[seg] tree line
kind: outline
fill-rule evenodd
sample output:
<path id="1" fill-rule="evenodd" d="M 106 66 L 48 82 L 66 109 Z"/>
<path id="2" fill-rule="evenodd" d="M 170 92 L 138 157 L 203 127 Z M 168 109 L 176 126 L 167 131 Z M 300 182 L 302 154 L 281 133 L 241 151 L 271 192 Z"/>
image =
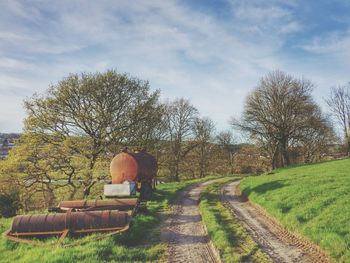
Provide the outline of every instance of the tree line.
<path id="1" fill-rule="evenodd" d="M 148 82 L 114 70 L 109 70 L 102 73 L 71 74 L 52 86 L 42 95 L 35 94 L 24 103 L 27 114 L 22 135 L 5 160 L 1 161 L 0 172 L 0 190 L 15 200 L 19 200 L 17 206 L 27 210 L 54 205 L 60 199 L 72 199 L 98 196 L 102 191 L 102 184 L 110 180 L 108 169 L 110 160 L 125 146 L 142 148 L 146 149 L 158 159 L 160 180 L 180 180 L 186 178 L 204 177 L 211 173 L 258 173 L 295 163 L 303 163 L 320 161 L 329 144 L 335 142 L 335 133 L 329 117 L 323 113 L 312 97 L 313 84 L 309 80 L 295 78 L 283 72 L 275 71 L 262 78 L 257 87 L 247 96 L 243 113 L 240 119 L 231 119 L 232 128 L 249 135 L 249 143 L 238 145 L 235 141 L 232 131 L 216 131 L 214 122 L 210 118 L 201 116 L 196 108 L 189 100 L 182 98 L 162 102 L 159 97 L 160 90 L 152 91 Z M 327 102 L 334 115 L 338 118 L 343 126 L 348 152 L 350 147 L 349 132 L 350 101 L 348 89 L 344 87 L 331 89 L 331 95 Z"/>

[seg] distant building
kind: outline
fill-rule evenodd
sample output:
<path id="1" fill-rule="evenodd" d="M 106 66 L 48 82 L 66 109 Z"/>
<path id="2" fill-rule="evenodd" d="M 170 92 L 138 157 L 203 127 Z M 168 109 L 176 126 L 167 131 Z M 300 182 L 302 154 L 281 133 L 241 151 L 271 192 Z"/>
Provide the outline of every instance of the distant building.
<path id="1" fill-rule="evenodd" d="M 0 159 L 3 159 L 7 157 L 8 153 L 8 149 L 0 149 Z"/>
<path id="2" fill-rule="evenodd" d="M 4 159 L 7 157 L 9 150 L 15 147 L 15 141 L 20 138 L 20 134 L 12 133 L 8 134 L 4 133 L 0 133 L 0 159 Z"/>

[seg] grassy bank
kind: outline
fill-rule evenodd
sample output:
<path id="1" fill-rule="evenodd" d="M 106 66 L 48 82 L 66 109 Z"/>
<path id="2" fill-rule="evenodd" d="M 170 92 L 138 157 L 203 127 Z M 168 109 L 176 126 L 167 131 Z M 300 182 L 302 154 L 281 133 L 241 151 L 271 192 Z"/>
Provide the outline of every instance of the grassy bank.
<path id="1" fill-rule="evenodd" d="M 134 262 L 157 261 L 162 261 L 166 246 L 159 241 L 159 231 L 158 227 L 161 221 L 157 214 L 168 207 L 169 203 L 175 199 L 179 191 L 192 184 L 202 181 L 208 180 L 214 177 L 208 177 L 201 180 L 194 180 L 175 183 L 169 183 L 158 186 L 156 191 L 153 195 L 152 201 L 148 202 L 148 213 L 137 215 L 133 220 L 132 226 L 128 232 L 103 239 L 99 241 L 91 241 L 97 235 L 92 235 L 81 238 L 79 241 L 86 241 L 84 244 L 65 248 L 58 247 L 53 249 L 52 244 L 58 240 L 54 238 L 47 240 L 43 246 L 37 246 L 15 243 L 0 237 L 0 262 L 102 262 L 106 261 L 113 262 Z M 2 233 L 11 226 L 12 219 L 8 219 L 0 218 L 0 232 Z M 77 239 L 66 238 L 65 244 L 71 244 L 77 241 Z"/>
<path id="2" fill-rule="evenodd" d="M 350 262 L 350 163 L 350 159 L 342 160 L 276 170 L 273 174 L 269 174 L 247 178 L 242 181 L 241 188 L 244 193 L 248 195 L 250 199 L 263 207 L 271 214 L 281 221 L 288 229 L 300 233 L 319 245 L 323 248 L 338 262 Z"/>
<path id="3" fill-rule="evenodd" d="M 230 178 L 223 181 L 212 184 L 206 190 L 202 192 L 201 196 L 200 209 L 202 214 L 202 218 L 207 227 L 209 235 L 217 249 L 219 250 L 220 256 L 224 262 L 257 262 L 261 263 L 266 262 L 271 262 L 268 258 L 258 247 L 246 231 L 235 218 L 229 210 L 225 208 L 220 200 L 220 189 L 224 183 L 234 180 Z"/>

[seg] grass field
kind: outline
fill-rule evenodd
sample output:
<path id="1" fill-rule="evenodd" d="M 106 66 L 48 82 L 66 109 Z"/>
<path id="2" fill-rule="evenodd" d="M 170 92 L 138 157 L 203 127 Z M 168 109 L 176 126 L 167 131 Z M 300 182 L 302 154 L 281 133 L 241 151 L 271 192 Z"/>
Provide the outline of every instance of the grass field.
<path id="1" fill-rule="evenodd" d="M 226 262 L 253 262 L 260 263 L 271 262 L 268 258 L 257 246 L 247 232 L 235 218 L 227 208 L 225 208 L 220 200 L 220 193 L 219 193 L 221 186 L 225 183 L 233 180 L 231 177 L 223 181 L 212 184 L 201 194 L 200 210 L 202 215 L 202 218 L 207 227 L 209 236 L 218 250 L 223 261 Z"/>
<path id="2" fill-rule="evenodd" d="M 318 244 L 328 252 L 332 258 L 339 262 L 350 262 L 350 159 L 345 160 L 331 161 L 318 164 L 306 165 L 276 170 L 273 174 L 269 174 L 245 178 L 241 183 L 241 189 L 250 199 L 263 207 L 289 229 L 293 231 L 298 232 Z"/>
<path id="3" fill-rule="evenodd" d="M 196 182 L 208 180 L 214 177 L 208 177 L 201 180 L 184 181 L 177 183 L 169 183 L 158 186 L 156 192 L 153 194 L 152 201 L 148 203 L 148 213 L 139 215 L 134 218 L 132 226 L 128 232 L 103 239 L 99 241 L 90 241 L 97 235 L 90 235 L 79 240 L 87 241 L 81 245 L 64 248 L 51 246 L 58 240 L 55 238 L 48 239 L 43 246 L 36 246 L 24 244 L 19 244 L 5 240 L 1 235 L 0 240 L 0 262 L 100 262 L 134 262 L 157 261 L 162 261 L 165 250 L 165 245 L 159 242 L 159 228 L 160 220 L 156 213 L 168 208 L 169 203 L 175 199 L 179 191 Z M 12 219 L 8 219 L 0 218 L 0 232 L 2 233 L 10 227 Z M 70 244 L 76 242 L 76 239 L 67 238 L 64 244 Z"/>

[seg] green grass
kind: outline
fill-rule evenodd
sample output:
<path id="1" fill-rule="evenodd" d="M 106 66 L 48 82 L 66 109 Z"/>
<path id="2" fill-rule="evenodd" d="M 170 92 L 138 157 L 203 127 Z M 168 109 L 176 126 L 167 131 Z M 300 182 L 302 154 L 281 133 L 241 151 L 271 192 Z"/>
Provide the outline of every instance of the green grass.
<path id="1" fill-rule="evenodd" d="M 350 262 L 350 159 L 345 160 L 331 161 L 318 164 L 306 165 L 276 170 L 273 174 L 269 174 L 251 177 L 244 179 L 241 184 L 241 189 L 250 199 L 263 207 L 289 229 L 295 232 L 298 232 L 319 245 L 328 252 L 330 256 L 338 262 Z"/>
<path id="2" fill-rule="evenodd" d="M 145 214 L 140 214 L 133 218 L 132 226 L 128 232 L 110 237 L 97 241 L 91 239 L 96 238 L 96 234 L 83 237 L 78 242 L 84 241 L 83 244 L 65 248 L 52 246 L 57 240 L 57 238 L 51 238 L 45 241 L 44 245 L 38 246 L 14 243 L 0 236 L 0 262 L 85 262 L 135 262 L 164 261 L 164 254 L 166 246 L 160 242 L 159 235 L 159 227 L 161 220 L 156 213 L 166 210 L 170 202 L 174 200 L 179 192 L 189 185 L 202 181 L 208 180 L 214 177 L 208 177 L 201 180 L 195 180 L 159 185 L 152 198 L 152 201 L 148 202 L 148 212 Z M 12 219 L 8 219 L 0 218 L 0 233 L 2 233 L 10 227 Z M 75 238 L 67 238 L 64 244 L 72 244 L 78 240 Z"/>
<path id="3" fill-rule="evenodd" d="M 224 262 L 257 262 L 261 263 L 266 262 L 271 262 L 268 258 L 258 247 L 243 227 L 227 208 L 225 208 L 220 200 L 220 189 L 224 183 L 234 180 L 232 178 L 228 178 L 209 186 L 201 195 L 200 209 L 202 216 L 202 218 L 207 227 L 209 235 Z"/>

